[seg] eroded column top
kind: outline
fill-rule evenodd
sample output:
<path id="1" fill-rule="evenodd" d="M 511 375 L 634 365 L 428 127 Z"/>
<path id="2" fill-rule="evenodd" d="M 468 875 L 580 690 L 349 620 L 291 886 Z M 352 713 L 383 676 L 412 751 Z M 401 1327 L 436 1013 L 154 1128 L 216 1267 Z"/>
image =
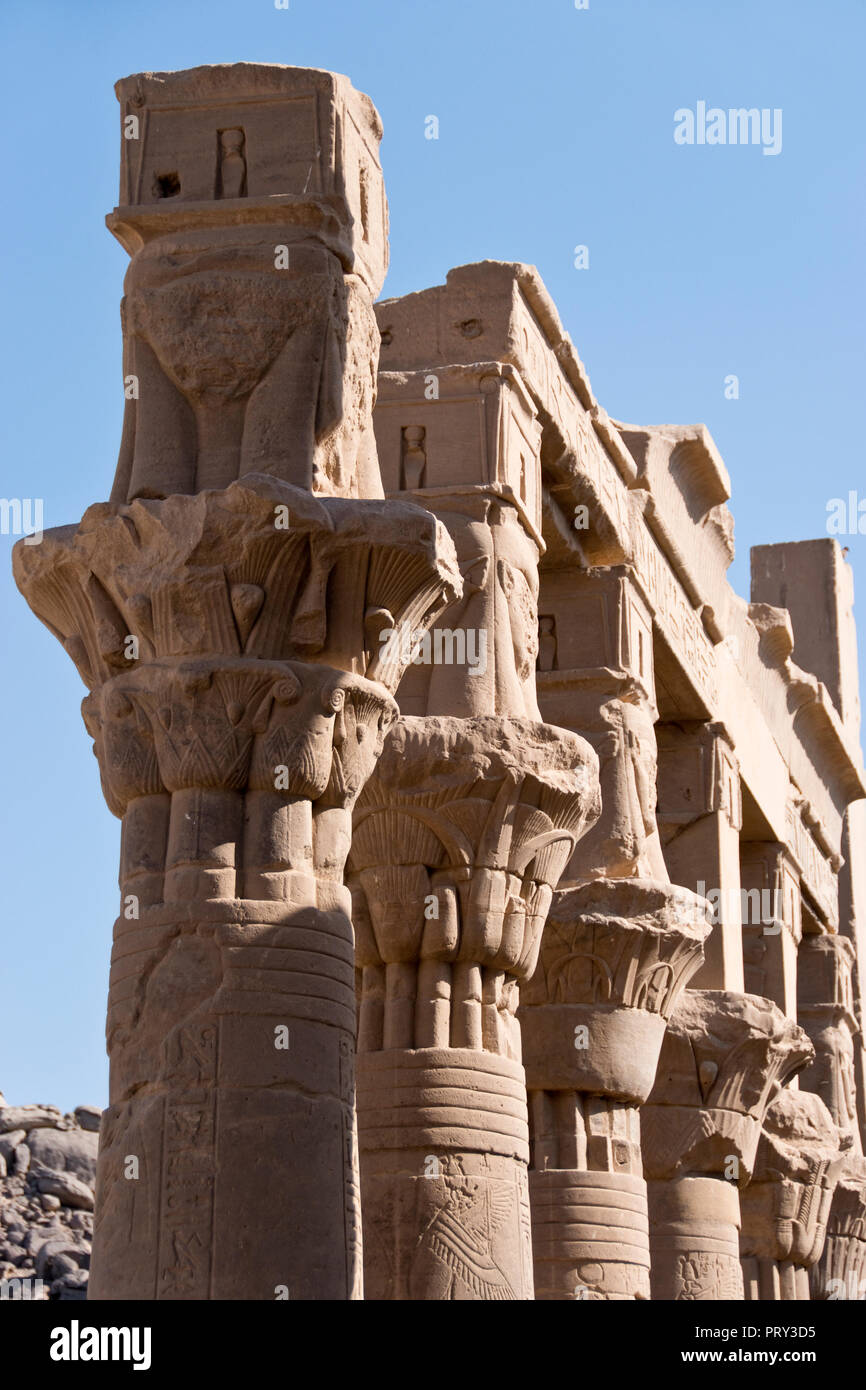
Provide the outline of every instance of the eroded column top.
<path id="1" fill-rule="evenodd" d="M 318 69 L 243 62 L 200 66 L 186 70 L 133 74 L 116 82 L 115 89 L 121 108 L 121 160 L 119 206 L 108 220 L 109 227 L 130 252 L 164 231 L 205 224 L 313 219 L 314 209 L 347 270 L 360 275 L 375 296 L 381 287 L 387 267 L 387 207 L 378 150 L 383 124 L 370 98 L 354 88 L 346 76 Z"/>

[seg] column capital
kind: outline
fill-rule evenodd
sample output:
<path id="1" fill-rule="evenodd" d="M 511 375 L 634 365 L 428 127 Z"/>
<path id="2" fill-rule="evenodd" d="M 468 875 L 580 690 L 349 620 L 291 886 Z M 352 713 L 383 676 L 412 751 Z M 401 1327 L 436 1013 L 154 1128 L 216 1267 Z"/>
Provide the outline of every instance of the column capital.
<path id="1" fill-rule="evenodd" d="M 866 1159 L 851 1155 L 846 1161 L 837 1181 L 830 1208 L 823 1251 L 811 1271 L 811 1295 L 814 1300 L 852 1299 L 862 1301 L 866 1298 Z"/>
<path id="2" fill-rule="evenodd" d="M 811 1060 L 815 1052 L 805 1033 L 767 999 L 725 991 L 686 990 L 673 1011 L 662 1046 L 655 1083 L 642 1117 L 644 1162 L 647 1175 L 658 1180 L 681 1174 L 723 1175 L 732 1157 L 736 1159 L 736 1181 L 743 1187 L 751 1174 L 765 1110 L 776 1091 Z"/>
<path id="3" fill-rule="evenodd" d="M 227 658 L 150 662 L 113 678 L 84 699 L 83 711 L 100 766 L 106 798 L 114 813 L 121 816 L 136 797 L 197 787 L 274 792 L 317 801 L 325 795 L 330 804 L 350 806 L 373 767 L 388 728 L 398 712 L 394 700 L 378 684 L 321 666 Z"/>
<path id="4" fill-rule="evenodd" d="M 596 879 L 578 887 L 556 891 L 544 933 L 538 967 L 522 991 L 520 1017 L 529 1089 L 576 1091 L 609 1096 L 639 1104 L 651 1091 L 666 1022 L 689 979 L 701 965 L 703 943 L 710 930 L 709 904 L 683 887 L 639 879 Z M 585 1046 L 578 1046 L 580 1029 L 585 1033 Z"/>
<path id="5" fill-rule="evenodd" d="M 50 530 L 39 547 L 15 546 L 15 578 L 30 606 L 63 643 L 89 689 L 147 661 L 211 655 L 312 662 L 378 681 L 393 693 L 409 659 L 398 642 L 384 639 L 404 623 L 423 630 L 462 589 L 452 542 L 439 522 L 411 504 L 320 498 L 273 478 L 253 478 L 218 492 L 90 507 L 79 527 Z"/>
<path id="6" fill-rule="evenodd" d="M 398 719 L 355 811 L 353 843 L 349 861 L 369 904 L 371 934 L 359 947 L 360 964 L 427 958 L 482 964 L 524 980 L 533 971 L 552 891 L 579 835 L 598 816 L 597 759 L 585 741 L 566 731 L 526 720 L 482 717 L 466 720 L 434 716 Z M 436 914 L 424 915 L 427 900 L 436 904 Z"/>
<path id="7" fill-rule="evenodd" d="M 370 1296 L 437 1299 L 531 1297 L 532 1280 L 527 1181 L 528 1142 L 525 1083 L 516 1015 L 518 983 L 532 973 L 553 889 L 578 837 L 598 813 L 597 759 L 587 743 L 564 730 L 519 718 L 430 716 L 398 719 L 356 809 L 349 863 L 355 892 L 356 960 L 363 969 L 359 1032 L 358 1096 L 365 1229 L 384 1256 L 369 1268 Z"/>
<path id="8" fill-rule="evenodd" d="M 766 1110 L 751 1179 L 741 1193 L 742 1230 L 740 1247 L 744 1256 L 789 1263 L 801 1268 L 809 1268 L 821 1254 L 832 1196 L 844 1162 L 839 1133 L 826 1106 L 815 1094 L 784 1089 Z"/>

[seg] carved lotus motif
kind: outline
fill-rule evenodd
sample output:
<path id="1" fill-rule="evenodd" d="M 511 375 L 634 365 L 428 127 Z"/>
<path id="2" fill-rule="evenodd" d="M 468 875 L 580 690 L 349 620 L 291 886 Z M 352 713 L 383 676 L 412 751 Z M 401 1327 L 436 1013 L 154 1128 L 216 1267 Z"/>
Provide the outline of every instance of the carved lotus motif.
<path id="1" fill-rule="evenodd" d="M 94 741 L 94 752 L 99 761 L 103 791 L 110 808 L 115 815 L 122 816 L 129 801 L 137 797 L 159 793 L 163 788 L 150 721 L 123 690 L 123 680 L 119 679 L 100 694 L 88 695 L 82 703 L 82 713 L 86 727 Z"/>
<path id="2" fill-rule="evenodd" d="M 680 993 L 701 963 L 701 944 L 710 931 L 707 904 L 684 888 L 640 879 L 599 879 L 555 894 L 537 970 L 523 992 L 523 1005 L 609 1003 L 669 1016 Z"/>
<path id="3" fill-rule="evenodd" d="M 80 526 L 47 532 L 40 547 L 15 547 L 15 576 L 32 607 L 67 646 L 89 688 L 97 687 L 121 670 L 154 659 L 243 655 L 257 659 L 312 661 L 379 682 L 392 692 L 407 665 L 398 645 L 379 642 L 376 634 L 383 625 L 426 630 L 461 588 L 453 548 L 442 525 L 429 514 L 410 504 L 320 499 L 288 484 L 253 475 L 223 491 L 134 502 L 128 506 L 98 505 L 88 510 Z M 128 633 L 138 642 L 138 658 L 131 658 L 123 643 Z"/>
<path id="4" fill-rule="evenodd" d="M 448 933 L 448 947 L 431 931 L 423 937 L 437 957 L 478 962 L 525 977 L 533 969 L 552 892 L 577 839 L 598 813 L 595 754 L 578 736 L 525 720 L 488 718 L 466 720 L 430 717 L 399 719 L 357 807 L 351 863 L 367 896 L 377 945 L 386 960 L 393 949 L 401 960 L 406 940 L 417 950 L 425 928 L 425 898 L 444 894 L 441 920 L 456 928 Z"/>

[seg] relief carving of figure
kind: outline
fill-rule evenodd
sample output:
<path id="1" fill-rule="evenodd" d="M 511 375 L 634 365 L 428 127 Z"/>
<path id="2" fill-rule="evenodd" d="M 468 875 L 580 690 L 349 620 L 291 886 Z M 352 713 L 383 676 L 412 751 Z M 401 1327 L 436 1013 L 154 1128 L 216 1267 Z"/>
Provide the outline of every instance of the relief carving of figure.
<path id="1" fill-rule="evenodd" d="M 451 1158 L 451 1172 L 444 1175 L 445 1202 L 437 1206 L 419 1237 L 419 1247 L 409 1273 L 409 1297 L 413 1299 L 459 1301 L 492 1301 L 515 1300 L 519 1297 L 497 1262 L 494 1250 L 495 1238 L 509 1220 L 516 1220 L 514 1193 L 506 1182 L 494 1182 L 484 1177 L 469 1177 L 463 1173 L 459 1158 Z"/>

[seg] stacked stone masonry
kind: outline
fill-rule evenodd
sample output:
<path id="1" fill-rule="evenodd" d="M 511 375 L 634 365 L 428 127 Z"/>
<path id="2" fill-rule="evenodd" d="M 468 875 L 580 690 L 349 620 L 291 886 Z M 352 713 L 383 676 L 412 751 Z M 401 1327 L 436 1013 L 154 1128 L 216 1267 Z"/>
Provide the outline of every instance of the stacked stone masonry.
<path id="1" fill-rule="evenodd" d="M 734 551 L 728 474 L 704 426 L 627 426 L 606 414 L 534 268 L 490 261 L 452 269 L 443 286 L 376 302 L 387 268 L 387 217 L 376 108 L 343 77 L 321 71 L 240 63 L 121 80 L 121 194 L 107 225 L 130 255 L 122 311 L 126 412 L 112 498 L 14 554 L 16 581 L 33 610 L 63 644 L 88 690 L 82 705 L 109 808 L 121 820 L 120 889 L 108 998 L 109 1104 L 101 1119 L 89 1298 L 157 1299 L 789 1299 L 866 1297 L 866 1168 L 861 979 L 866 953 L 864 784 L 850 570 L 831 539 L 754 549 L 749 603 L 726 580 Z"/>

